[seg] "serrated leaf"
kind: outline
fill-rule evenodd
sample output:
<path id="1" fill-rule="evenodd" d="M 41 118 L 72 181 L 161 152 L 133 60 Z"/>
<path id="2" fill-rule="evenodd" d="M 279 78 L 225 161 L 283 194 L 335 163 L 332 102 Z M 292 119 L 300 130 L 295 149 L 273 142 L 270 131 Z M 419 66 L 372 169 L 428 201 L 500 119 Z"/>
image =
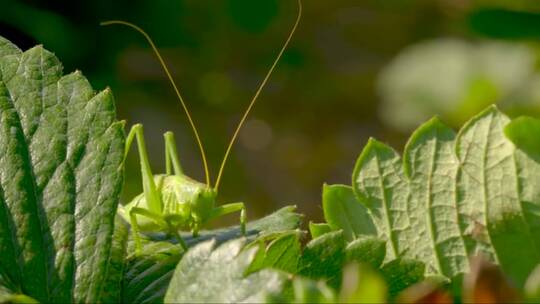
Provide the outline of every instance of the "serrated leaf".
<path id="1" fill-rule="evenodd" d="M 370 237 L 365 237 L 346 244 L 342 231 L 334 231 L 323 235 L 310 241 L 306 246 L 298 263 L 298 274 L 314 280 L 324 280 L 329 286 L 337 289 L 341 286 L 342 270 L 346 263 L 351 262 L 355 262 L 363 264 L 367 264 L 375 268 L 379 267 L 384 259 L 386 247 L 385 241 Z"/>
<path id="2" fill-rule="evenodd" d="M 301 254 L 301 246 L 298 231 L 289 231 L 291 232 L 280 233 L 276 236 L 271 235 L 269 244 L 266 246 L 266 237 L 254 242 L 254 245 L 257 245 L 258 249 L 257 253 L 253 261 L 246 272 L 250 273 L 258 271 L 264 268 L 271 268 L 284 271 L 290 273 L 296 273 L 298 264 L 298 261 Z"/>
<path id="3" fill-rule="evenodd" d="M 424 279 L 425 265 L 420 261 L 398 258 L 384 265 L 381 269 L 381 271 L 388 285 L 388 291 L 391 297 L 395 296 L 404 289 L 417 283 Z"/>
<path id="4" fill-rule="evenodd" d="M 188 251 L 176 268 L 165 297 L 165 302 L 173 303 L 216 302 L 222 303 L 261 302 L 265 299 L 266 294 L 280 291 L 286 278 L 282 273 L 271 270 L 263 270 L 244 277 L 244 274 L 255 256 L 257 248 L 251 248 L 241 252 L 245 240 L 240 239 L 227 242 L 216 248 L 216 241 L 213 240 L 199 244 Z"/>
<path id="5" fill-rule="evenodd" d="M 342 230 L 347 241 L 351 241 L 362 235 L 376 235 L 376 229 L 368 212 L 368 209 L 358 201 L 350 186 L 340 185 L 328 185 L 324 184 L 323 189 L 322 201 L 325 219 L 333 230 Z"/>
<path id="6" fill-rule="evenodd" d="M 345 240 L 341 231 L 338 231 L 325 234 L 320 237 L 309 242 L 304 249 L 298 265 L 298 274 L 316 280 L 322 279 L 326 281 L 330 287 L 338 288 L 341 283 L 341 271 L 345 261 Z"/>
<path id="7" fill-rule="evenodd" d="M 509 119 L 494 107 L 490 107 L 467 123 L 456 137 L 453 131 L 436 119 L 432 119 L 414 132 L 405 149 L 403 161 L 394 150 L 374 140 L 370 140 L 358 159 L 353 175 L 353 188 L 358 197 L 370 209 L 381 238 L 388 240 L 387 260 L 397 256 L 420 260 L 426 263 L 427 273 L 441 274 L 450 278 L 459 277 L 469 271 L 468 256 L 481 252 L 500 264 L 516 280 L 522 285 L 529 271 L 540 261 L 539 241 L 540 215 L 537 211 L 540 203 L 540 188 L 534 185 L 540 178 L 538 161 L 519 150 L 504 136 L 503 130 Z"/>
<path id="8" fill-rule="evenodd" d="M 122 182 L 122 162 L 124 143 L 124 133 L 122 124 L 115 121 L 115 109 L 112 95 L 109 89 L 96 94 L 86 79 L 78 72 L 63 76 L 61 64 L 53 54 L 38 46 L 23 52 L 0 36 L 0 172 L 0 250 L 3 256 L 0 262 L 0 272 L 7 277 L 24 293 L 42 302 L 97 302 L 106 279 L 115 214 Z"/>
<path id="9" fill-rule="evenodd" d="M 363 264 L 368 264 L 374 269 L 378 269 L 384 261 L 386 253 L 386 242 L 382 240 L 378 239 L 374 237 L 365 237 L 356 240 L 348 244 L 345 249 L 346 261 L 349 262 L 355 262 Z"/>
<path id="10" fill-rule="evenodd" d="M 134 243 L 130 237 L 128 247 L 128 258 L 124 273 L 123 290 L 123 302 L 130 303 L 149 303 L 162 302 L 168 287 L 174 271 L 184 252 L 174 239 L 170 240 L 166 239 L 161 235 L 157 234 L 148 239 L 143 237 L 143 249 L 141 255 L 134 256 Z M 260 236 L 263 237 L 274 233 L 278 235 L 282 232 L 297 228 L 300 222 L 300 215 L 294 212 L 294 206 L 288 206 L 260 219 L 247 222 L 247 240 L 251 241 Z M 241 237 L 239 225 L 220 229 L 202 231 L 199 237 L 195 238 L 187 234 L 183 234 L 189 246 L 193 247 L 200 243 L 213 239 L 219 244 Z M 288 267 L 289 263 L 281 264 L 285 261 L 274 261 L 282 267 Z M 290 256 L 288 251 L 283 255 Z"/>

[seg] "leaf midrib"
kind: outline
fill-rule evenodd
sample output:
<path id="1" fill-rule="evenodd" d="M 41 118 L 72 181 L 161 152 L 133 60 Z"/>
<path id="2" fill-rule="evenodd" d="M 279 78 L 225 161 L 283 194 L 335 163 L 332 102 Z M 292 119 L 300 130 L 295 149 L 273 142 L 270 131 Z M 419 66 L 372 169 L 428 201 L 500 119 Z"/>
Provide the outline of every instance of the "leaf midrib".
<path id="1" fill-rule="evenodd" d="M 437 137 L 438 133 L 439 132 L 435 132 L 434 142 L 431 155 L 430 162 L 430 167 L 428 172 L 427 187 L 428 187 L 427 191 L 428 193 L 426 202 L 428 209 L 426 213 L 426 219 L 431 242 L 433 251 L 438 273 L 443 273 L 442 266 L 437 246 L 434 235 L 435 235 L 434 228 L 434 221 L 431 214 L 433 201 L 432 196 L 432 178 L 435 165 L 436 152 L 438 147 L 439 141 Z"/>
<path id="2" fill-rule="evenodd" d="M 390 220 L 390 213 L 387 200 L 387 196 L 386 191 L 382 177 L 383 176 L 380 167 L 380 161 L 378 151 L 375 153 L 375 157 L 377 168 L 378 174 L 379 186 L 382 191 L 382 200 L 386 215 L 384 217 L 386 224 L 387 229 L 388 237 L 390 241 L 390 246 L 395 257 L 399 256 L 396 247 L 395 240 Z"/>
<path id="3" fill-rule="evenodd" d="M 491 235 L 489 227 L 488 216 L 488 207 L 487 184 L 487 179 L 486 172 L 488 155 L 488 147 L 490 142 L 491 134 L 493 126 L 493 114 L 489 115 L 488 129 L 485 143 L 483 147 L 482 164 L 482 171 L 481 169 L 482 175 L 483 205 L 484 213 L 483 211 L 484 222 L 486 226 L 487 233 L 486 234 L 489 241 L 490 246 L 493 247 L 493 244 L 491 239 Z M 495 259 L 498 264 L 499 258 L 496 250 L 492 250 Z"/>

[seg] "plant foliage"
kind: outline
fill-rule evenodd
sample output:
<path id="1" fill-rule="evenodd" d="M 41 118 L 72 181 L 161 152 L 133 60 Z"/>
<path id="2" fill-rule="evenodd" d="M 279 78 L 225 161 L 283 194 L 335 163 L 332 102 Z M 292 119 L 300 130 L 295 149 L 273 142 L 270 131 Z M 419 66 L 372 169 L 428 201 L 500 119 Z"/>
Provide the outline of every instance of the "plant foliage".
<path id="1" fill-rule="evenodd" d="M 375 140 L 371 139 L 360 155 L 353 174 L 353 187 L 358 197 L 370 210 L 382 238 L 388 240 L 387 252 L 392 256 L 402 256 L 426 262 L 428 274 L 439 274 L 452 278 L 462 275 L 470 270 L 468 256 L 482 254 L 499 263 L 516 282 L 523 284 L 529 273 L 540 261 L 539 239 L 540 217 L 535 211 L 540 203 L 540 189 L 530 182 L 538 179 L 539 163 L 535 158 L 515 146 L 504 134 L 504 129 L 510 120 L 494 107 L 490 107 L 469 121 L 457 134 L 435 118 L 426 123 L 416 130 L 407 144 L 402 159 L 394 150 Z"/>
<path id="2" fill-rule="evenodd" d="M 0 263 L 0 273 L 14 288 L 16 292 L 24 293 L 42 302 L 95 302 L 100 300 L 109 266 L 111 251 L 111 238 L 122 181 L 122 163 L 124 136 L 122 123 L 116 121 L 113 97 L 109 88 L 96 94 L 84 76 L 79 72 L 62 76 L 62 66 L 53 54 L 38 46 L 23 52 L 4 38 L 0 37 L 0 201 L 0 249 L 2 256 Z"/>

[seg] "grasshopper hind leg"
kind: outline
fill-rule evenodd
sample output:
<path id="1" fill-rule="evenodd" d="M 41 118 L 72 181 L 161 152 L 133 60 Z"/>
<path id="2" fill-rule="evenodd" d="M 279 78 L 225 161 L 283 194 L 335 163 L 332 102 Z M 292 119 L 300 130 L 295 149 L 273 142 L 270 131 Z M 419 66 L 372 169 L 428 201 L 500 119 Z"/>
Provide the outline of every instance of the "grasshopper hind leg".
<path id="1" fill-rule="evenodd" d="M 174 138 L 174 135 L 171 131 L 164 133 L 165 145 L 166 167 L 166 174 L 171 175 L 174 170 L 174 174 L 178 176 L 183 174 L 183 170 L 178 157 L 176 145 Z"/>

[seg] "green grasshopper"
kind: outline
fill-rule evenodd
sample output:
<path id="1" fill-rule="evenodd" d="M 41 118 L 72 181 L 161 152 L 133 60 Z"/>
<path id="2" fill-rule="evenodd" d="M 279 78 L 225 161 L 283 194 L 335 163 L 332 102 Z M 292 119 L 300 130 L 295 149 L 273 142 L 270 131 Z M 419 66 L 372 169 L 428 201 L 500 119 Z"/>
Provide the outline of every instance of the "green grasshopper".
<path id="1" fill-rule="evenodd" d="M 203 226 L 212 219 L 236 212 L 240 212 L 240 224 L 242 235 L 246 234 L 246 210 L 244 202 L 239 202 L 216 206 L 216 200 L 219 186 L 225 165 L 232 147 L 248 115 L 295 32 L 301 18 L 302 10 L 301 0 L 298 0 L 298 12 L 296 20 L 286 40 L 253 97 L 239 123 L 230 141 L 221 164 L 215 186 L 211 186 L 209 171 L 204 149 L 191 115 L 160 53 L 152 40 L 146 32 L 139 27 L 129 22 L 115 20 L 103 22 L 100 25 L 111 25 L 115 24 L 127 26 L 137 31 L 143 35 L 152 48 L 172 86 L 189 121 L 199 148 L 206 178 L 206 183 L 201 183 L 185 175 L 177 155 L 177 150 L 173 133 L 169 132 L 164 133 L 166 162 L 166 174 L 153 175 L 150 167 L 143 132 L 143 127 L 140 123 L 133 126 L 127 136 L 124 161 L 129 151 L 134 138 L 136 138 L 140 161 L 143 191 L 127 204 L 119 207 L 118 213 L 131 224 L 137 255 L 142 251 L 140 232 L 164 232 L 175 237 L 184 250 L 187 250 L 187 245 L 178 231 L 191 231 L 194 238 Z"/>

